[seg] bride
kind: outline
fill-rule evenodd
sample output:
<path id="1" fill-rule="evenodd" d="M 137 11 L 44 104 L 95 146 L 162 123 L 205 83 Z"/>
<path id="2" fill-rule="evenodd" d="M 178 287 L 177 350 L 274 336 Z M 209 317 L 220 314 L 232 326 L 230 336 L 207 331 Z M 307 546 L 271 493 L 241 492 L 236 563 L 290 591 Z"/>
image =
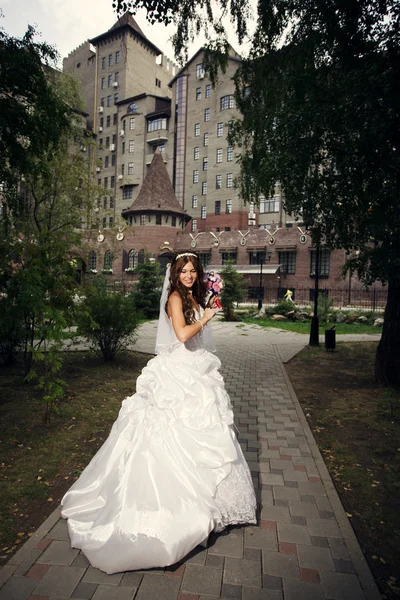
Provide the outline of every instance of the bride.
<path id="1" fill-rule="evenodd" d="M 137 380 L 135 394 L 125 399 L 108 438 L 78 479 L 62 499 L 62 517 L 67 518 L 71 545 L 82 550 L 93 566 L 109 573 L 168 566 L 176 563 L 207 538 L 211 531 L 220 531 L 232 524 L 255 523 L 256 502 L 250 473 L 233 428 L 233 411 L 219 369 L 220 361 L 214 354 L 209 322 L 218 310 L 205 306 L 206 291 L 201 263 L 194 252 L 176 255 L 167 271 L 160 304 L 160 314 L 156 344 L 156 357 L 150 360 Z"/>

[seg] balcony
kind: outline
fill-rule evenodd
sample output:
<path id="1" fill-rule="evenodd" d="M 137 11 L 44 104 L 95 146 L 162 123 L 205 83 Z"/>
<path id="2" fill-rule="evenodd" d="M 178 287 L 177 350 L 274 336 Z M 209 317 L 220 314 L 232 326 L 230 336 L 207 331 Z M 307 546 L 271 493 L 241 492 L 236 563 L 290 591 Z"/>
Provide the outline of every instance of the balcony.
<path id="1" fill-rule="evenodd" d="M 162 143 L 168 141 L 169 130 L 167 129 L 162 129 L 154 131 L 150 132 L 147 132 L 147 140 L 146 138 L 147 143 L 154 144 Z"/>
<path id="2" fill-rule="evenodd" d="M 152 153 L 146 155 L 146 160 L 145 158 L 146 165 L 150 165 L 151 161 L 152 162 L 154 155 L 154 153 Z M 161 153 L 162 157 L 163 157 L 164 163 L 167 163 L 169 159 L 168 153 L 164 152 L 165 153 Z"/>

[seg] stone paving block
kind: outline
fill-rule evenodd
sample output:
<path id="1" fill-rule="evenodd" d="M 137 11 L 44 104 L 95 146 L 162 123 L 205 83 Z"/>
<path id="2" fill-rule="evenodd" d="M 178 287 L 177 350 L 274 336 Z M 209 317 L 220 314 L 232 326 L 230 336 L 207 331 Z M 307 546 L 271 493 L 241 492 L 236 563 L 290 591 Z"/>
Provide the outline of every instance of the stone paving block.
<path id="1" fill-rule="evenodd" d="M 209 547 L 208 552 L 209 555 L 215 554 L 218 555 L 236 557 L 243 557 L 243 529 L 231 529 L 226 533 L 218 535 L 217 539 L 213 545 Z"/>
<path id="2" fill-rule="evenodd" d="M 245 529 L 245 539 L 244 544 L 246 549 L 246 547 L 256 548 L 264 550 L 277 550 L 278 545 L 275 531 L 268 530 L 250 526 Z"/>
<path id="3" fill-rule="evenodd" d="M 328 497 L 324 496 L 316 496 L 315 498 L 316 504 L 319 510 L 322 511 L 332 511 L 332 506 Z"/>
<path id="4" fill-rule="evenodd" d="M 247 560 L 253 560 L 261 562 L 260 561 L 262 560 L 261 549 L 248 547 L 244 549 L 244 553 L 243 558 Z"/>
<path id="5" fill-rule="evenodd" d="M 181 588 L 182 592 L 219 596 L 222 577 L 222 572 L 219 568 L 205 566 L 187 565 Z M 140 594 L 143 584 L 139 589 L 138 600 L 141 600 Z M 145 600 L 145 596 L 143 596 L 143 600 Z"/>
<path id="6" fill-rule="evenodd" d="M 321 572 L 321 581 L 326 597 L 333 600 L 364 600 L 364 596 L 358 579 L 356 575 L 330 572 Z"/>
<path id="7" fill-rule="evenodd" d="M 302 482 L 300 483 L 299 484 L 299 493 L 302 495 L 325 496 L 326 496 L 326 491 L 322 483 L 316 483 Z"/>
<path id="8" fill-rule="evenodd" d="M 295 524 L 305 526 L 307 526 L 307 522 L 306 517 L 292 515 L 291 520 L 292 523 Z"/>
<path id="9" fill-rule="evenodd" d="M 282 578 L 291 577 L 299 578 L 300 574 L 297 556 L 276 552 L 265 550 L 263 553 L 263 570 L 264 574 Z"/>
<path id="10" fill-rule="evenodd" d="M 142 581 L 143 577 L 143 573 L 133 572 L 125 572 L 119 584 L 119 586 L 125 586 L 137 588 L 139 587 Z"/>
<path id="11" fill-rule="evenodd" d="M 69 566 L 73 561 L 78 554 L 80 550 L 71 548 L 70 543 L 65 541 L 54 540 L 41 555 L 36 561 L 40 564 L 44 564 L 64 566 Z"/>
<path id="12" fill-rule="evenodd" d="M 310 536 L 311 538 L 312 545 L 315 546 L 320 547 L 327 548 L 329 547 L 328 540 L 326 537 L 320 536 Z"/>
<path id="13" fill-rule="evenodd" d="M 88 560 L 84 554 L 80 552 L 76 557 L 72 563 L 72 566 L 77 567 L 84 567 L 86 568 L 90 566 L 90 564 Z"/>
<path id="14" fill-rule="evenodd" d="M 220 569 L 223 569 L 224 563 L 224 556 L 222 556 L 207 554 L 206 560 L 205 563 L 206 566 L 216 567 Z"/>
<path id="15" fill-rule="evenodd" d="M 290 501 L 289 506 L 290 514 L 296 516 L 308 517 L 319 518 L 319 512 L 317 507 L 315 504 L 299 502 L 294 501 L 294 502 Z"/>
<path id="16" fill-rule="evenodd" d="M 101 584 L 112 585 L 119 585 L 123 575 L 122 573 L 118 573 L 109 575 L 102 571 L 94 567 L 90 566 L 87 570 L 82 580 L 84 582 Z"/>
<path id="17" fill-rule="evenodd" d="M 135 600 L 147 600 L 151 599 L 158 600 L 176 600 L 181 583 L 181 579 L 165 577 L 161 575 L 155 575 L 147 573 L 144 576 L 136 596 L 135 595 Z M 185 572 L 187 572 L 186 568 Z"/>
<path id="18" fill-rule="evenodd" d="M 35 594 L 40 595 L 68 598 L 72 593 L 81 579 L 85 571 L 84 568 L 61 566 L 52 566 L 40 582 L 35 590 Z"/>
<path id="19" fill-rule="evenodd" d="M 282 447 L 280 450 L 280 454 L 294 457 L 299 457 L 301 456 L 300 449 L 296 447 L 297 448 L 289 447 Z"/>
<path id="20" fill-rule="evenodd" d="M 328 538 L 328 543 L 332 553 L 333 559 L 346 560 L 351 560 L 350 554 L 343 539 L 337 538 Z"/>
<path id="21" fill-rule="evenodd" d="M 260 481 L 262 485 L 264 485 L 283 486 L 284 484 L 283 476 L 281 475 L 276 474 L 260 473 Z"/>
<path id="22" fill-rule="evenodd" d="M 0 568 L 0 589 L 4 584 L 14 573 L 18 567 L 18 565 L 7 564 Z"/>
<path id="23" fill-rule="evenodd" d="M 325 548 L 313 546 L 307 546 L 298 544 L 297 547 L 298 558 L 300 567 L 319 570 L 330 570 L 335 571 L 335 567 L 331 553 L 329 548 Z"/>
<path id="24" fill-rule="evenodd" d="M 48 538 L 49 537 L 55 540 L 64 541 L 70 541 L 67 524 L 67 520 L 61 518 L 51 530 L 48 534 Z"/>
<path id="25" fill-rule="evenodd" d="M 242 587 L 239 585 L 234 585 L 226 583 L 222 583 L 221 593 L 221 597 L 225 600 L 242 600 Z"/>
<path id="26" fill-rule="evenodd" d="M 206 560 L 207 555 L 207 551 L 205 548 L 198 546 L 185 557 L 184 558 L 181 562 L 185 564 L 189 564 L 204 565 Z"/>
<path id="27" fill-rule="evenodd" d="M 297 544 L 303 544 L 311 546 L 311 541 L 308 529 L 307 527 L 301 525 L 282 523 L 278 523 L 277 532 L 278 530 L 278 540 L 284 542 L 289 542 Z"/>
<path id="28" fill-rule="evenodd" d="M 263 489 L 261 491 L 261 502 L 262 506 L 272 506 L 274 501 L 273 500 L 273 495 L 271 490 Z"/>
<path id="29" fill-rule="evenodd" d="M 325 598 L 323 590 L 321 585 L 313 583 L 304 582 L 293 578 L 288 577 L 283 579 L 284 595 L 285 600 L 324 600 Z"/>
<path id="30" fill-rule="evenodd" d="M 291 521 L 289 511 L 287 507 L 271 506 L 267 506 L 262 509 L 261 514 L 261 519 L 263 519 L 286 523 L 290 523 Z"/>
<path id="31" fill-rule="evenodd" d="M 342 537 L 338 526 L 336 521 L 332 520 L 312 518 L 307 518 L 307 522 L 310 534 L 314 536 L 335 537 L 340 538 Z"/>
<path id="32" fill-rule="evenodd" d="M 308 477 L 306 472 L 294 470 L 286 470 L 283 475 L 284 477 L 285 482 L 306 482 L 308 481 Z"/>
<path id="33" fill-rule="evenodd" d="M 282 592 L 275 590 L 269 590 L 252 588 L 248 588 L 244 587 L 243 590 L 242 600 L 283 600 Z"/>
<path id="34" fill-rule="evenodd" d="M 354 563 L 350 560 L 346 560 L 334 559 L 334 562 L 336 571 L 344 573 L 355 573 Z"/>
<path id="35" fill-rule="evenodd" d="M 75 598 L 81 600 L 91 600 L 97 588 L 97 584 L 91 583 L 82 583 L 82 582 L 77 585 L 70 598 Z"/>
<path id="36" fill-rule="evenodd" d="M 136 592 L 136 588 L 130 587 L 118 587 L 100 584 L 94 594 L 91 600 L 133 600 Z M 159 597 L 162 598 L 162 596 Z"/>
<path id="37" fill-rule="evenodd" d="M 296 501 L 300 502 L 300 494 L 298 488 L 291 488 L 284 486 L 273 486 L 273 494 L 275 499 L 283 499 L 292 501 Z"/>
<path id="38" fill-rule="evenodd" d="M 37 580 L 24 577 L 20 576 L 12 576 L 5 584 L 0 590 L 0 600 L 27 600 L 33 592 L 38 584 Z"/>
<path id="39" fill-rule="evenodd" d="M 259 463 L 258 464 L 258 468 L 260 472 L 265 473 L 270 473 L 271 471 L 270 465 L 266 462 L 261 462 Z"/>
<path id="40" fill-rule="evenodd" d="M 42 552 L 41 550 L 37 549 L 33 549 L 23 560 L 20 565 L 17 566 L 14 573 L 16 575 L 24 575 L 37 560 L 41 554 Z"/>
<path id="41" fill-rule="evenodd" d="M 224 574 L 223 579 L 224 583 L 230 583 L 230 584 L 256 587 L 261 587 L 261 564 L 255 561 L 227 557 L 225 561 Z"/>
<path id="42" fill-rule="evenodd" d="M 288 470 L 293 470 L 293 465 L 290 460 L 286 460 L 276 459 L 270 458 L 270 463 L 271 469 Z"/>

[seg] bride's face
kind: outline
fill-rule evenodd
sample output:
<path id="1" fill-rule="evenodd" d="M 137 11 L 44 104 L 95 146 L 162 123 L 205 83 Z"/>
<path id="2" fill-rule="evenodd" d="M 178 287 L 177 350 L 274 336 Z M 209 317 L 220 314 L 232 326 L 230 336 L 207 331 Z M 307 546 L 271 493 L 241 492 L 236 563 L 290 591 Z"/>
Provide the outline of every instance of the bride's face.
<path id="1" fill-rule="evenodd" d="M 192 288 L 197 278 L 197 274 L 196 270 L 191 262 L 187 262 L 183 267 L 180 273 L 179 277 L 181 282 L 184 286 L 188 288 Z"/>

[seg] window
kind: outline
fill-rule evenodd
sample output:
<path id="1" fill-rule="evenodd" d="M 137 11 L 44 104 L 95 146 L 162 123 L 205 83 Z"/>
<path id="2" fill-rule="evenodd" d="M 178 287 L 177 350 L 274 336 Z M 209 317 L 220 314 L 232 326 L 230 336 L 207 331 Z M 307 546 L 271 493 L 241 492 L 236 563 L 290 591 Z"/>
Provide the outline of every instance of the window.
<path id="1" fill-rule="evenodd" d="M 102 77 L 101 80 L 101 89 L 104 89 L 105 87 L 105 77 Z"/>
<path id="2" fill-rule="evenodd" d="M 113 62 L 113 56 L 111 53 L 108 58 L 109 58 L 108 62 L 109 66 L 112 66 Z"/>
<path id="3" fill-rule="evenodd" d="M 118 93 L 115 93 L 114 96 L 114 103 L 115 105 L 118 101 L 118 97 L 119 99 Z"/>
<path id="4" fill-rule="evenodd" d="M 208 169 L 208 159 L 209 158 L 205 157 L 203 159 L 203 168 L 202 166 L 203 171 L 207 171 Z"/>
<path id="5" fill-rule="evenodd" d="M 232 173 L 228 173 L 227 175 L 226 182 L 226 187 L 229 188 L 233 187 L 233 175 Z"/>
<path id="6" fill-rule="evenodd" d="M 111 165 L 114 166 L 115 166 L 116 156 L 114 153 L 111 157 Z"/>
<path id="7" fill-rule="evenodd" d="M 156 87 L 161 88 L 161 81 L 157 78 L 156 77 L 155 82 Z"/>
<path id="8" fill-rule="evenodd" d="M 211 96 L 211 84 L 207 84 L 205 88 L 205 97 L 208 98 Z"/>
<path id="9" fill-rule="evenodd" d="M 217 137 L 222 137 L 223 135 L 223 123 L 221 122 L 217 124 Z"/>
<path id="10" fill-rule="evenodd" d="M 199 181 L 199 172 L 198 170 L 194 170 L 193 173 L 193 183 L 198 183 Z"/>
<path id="11" fill-rule="evenodd" d="M 106 228 L 107 224 L 107 221 L 105 216 L 102 220 L 102 223 L 103 229 Z"/>
<path id="12" fill-rule="evenodd" d="M 234 96 L 232 95 L 228 95 L 221 97 L 220 104 L 220 111 L 234 108 Z"/>
<path id="13" fill-rule="evenodd" d="M 134 173 L 134 164 L 133 162 L 129 162 L 128 165 L 128 175 L 133 175 Z"/>
<path id="14" fill-rule="evenodd" d="M 114 199 L 111 195 L 109 199 L 109 205 L 110 209 L 114 208 Z"/>
<path id="15" fill-rule="evenodd" d="M 211 256 L 210 252 L 199 252 L 198 254 L 197 252 L 201 265 L 202 263 L 203 268 L 206 268 L 211 262 Z"/>
<path id="16" fill-rule="evenodd" d="M 129 140 L 129 153 L 133 153 L 134 151 L 134 140 Z"/>
<path id="17" fill-rule="evenodd" d="M 135 266 L 135 249 L 131 249 L 128 253 L 128 267 L 129 269 L 133 269 Z"/>
<path id="18" fill-rule="evenodd" d="M 105 98 L 103 97 L 102 96 L 101 101 L 100 103 L 103 108 L 105 105 Z"/>
<path id="19" fill-rule="evenodd" d="M 140 215 L 140 225 L 145 225 L 145 215 L 141 214 L 143 215 Z"/>
<path id="20" fill-rule="evenodd" d="M 193 195 L 192 198 L 192 208 L 197 208 L 198 204 L 198 197 L 197 195 Z"/>
<path id="21" fill-rule="evenodd" d="M 226 214 L 231 214 L 232 212 L 232 200 L 228 199 L 227 201 L 226 199 Z"/>
<path id="22" fill-rule="evenodd" d="M 132 186 L 125 186 L 123 190 L 123 199 L 132 199 L 133 191 L 133 190 Z"/>
<path id="23" fill-rule="evenodd" d="M 227 161 L 233 161 L 233 146 L 232 148 L 231 146 L 227 148 Z"/>
<path id="24" fill-rule="evenodd" d="M 116 51 L 115 58 L 115 63 L 118 64 L 120 63 L 120 51 Z"/>
<path id="25" fill-rule="evenodd" d="M 196 88 L 196 101 L 200 100 L 202 96 L 202 92 L 201 87 L 197 87 L 199 88 Z"/>
<path id="26" fill-rule="evenodd" d="M 114 113 L 113 116 L 113 125 L 116 125 L 117 123 L 117 113 Z"/>
<path id="27" fill-rule="evenodd" d="M 101 61 L 102 59 L 101 65 L 102 63 L 102 69 L 105 69 L 106 67 L 106 57 L 102 57 L 102 58 Z"/>
<path id="28" fill-rule="evenodd" d="M 166 148 L 165 144 L 160 144 L 157 146 L 157 150 L 158 149 L 160 153 L 164 153 L 165 152 L 165 148 Z"/>
<path id="29" fill-rule="evenodd" d="M 215 201 L 215 215 L 220 215 L 221 213 L 221 201 L 219 200 L 217 201 Z"/>
<path id="30" fill-rule="evenodd" d="M 113 225 L 114 220 L 112 216 L 110 216 L 109 219 L 109 227 L 112 227 Z"/>
<path id="31" fill-rule="evenodd" d="M 320 249 L 319 260 L 319 275 L 323 277 L 328 277 L 330 268 L 330 251 L 328 250 Z M 315 277 L 316 261 L 316 250 L 311 250 L 311 268 L 310 275 Z"/>
<path id="32" fill-rule="evenodd" d="M 107 198 L 106 196 L 103 200 L 103 209 L 106 210 L 107 210 Z"/>
<path id="33" fill-rule="evenodd" d="M 99 150 L 102 150 L 103 148 L 103 138 L 99 138 Z"/>
<path id="34" fill-rule="evenodd" d="M 108 87 L 111 87 L 113 82 L 113 77 L 111 73 L 109 76 L 108 74 Z"/>
<path id="35" fill-rule="evenodd" d="M 97 180 L 99 187 L 101 184 L 101 178 Z"/>
<path id="36" fill-rule="evenodd" d="M 229 262 L 233 262 L 233 264 L 236 264 L 237 260 L 237 252 L 235 251 L 228 252 L 230 251 L 226 252 L 222 252 L 221 254 L 222 260 L 222 265 L 228 264 Z"/>
<path id="37" fill-rule="evenodd" d="M 217 175 L 216 178 L 216 189 L 221 189 L 222 187 L 222 175 Z"/>
<path id="38" fill-rule="evenodd" d="M 206 219 L 206 206 L 202 206 L 201 209 L 201 219 Z"/>
<path id="39" fill-rule="evenodd" d="M 130 117 L 129 122 L 129 128 L 130 130 L 134 130 L 135 128 L 135 117 Z"/>
<path id="40" fill-rule="evenodd" d="M 167 129 L 167 119 L 165 118 L 161 118 L 157 119 L 149 120 L 147 124 L 147 131 L 150 132 L 157 131 L 163 129 Z"/>
<path id="41" fill-rule="evenodd" d="M 225 226 L 224 231 L 231 231 L 231 227 L 227 226 Z"/>
<path id="42" fill-rule="evenodd" d="M 206 122 L 210 121 L 210 109 L 208 108 L 207 107 L 204 111 L 204 121 Z"/>
<path id="43" fill-rule="evenodd" d="M 109 166 L 109 156 L 107 156 L 106 155 L 104 164 L 105 168 L 108 168 Z"/>
<path id="44" fill-rule="evenodd" d="M 194 127 L 194 133 L 195 137 L 199 136 L 200 134 L 200 124 L 198 123 L 196 123 Z"/>
<path id="45" fill-rule="evenodd" d="M 101 116 L 99 124 L 101 128 L 102 127 L 104 126 L 104 118 L 102 117 Z"/>
<path id="46" fill-rule="evenodd" d="M 123 163 L 121 166 L 121 175 L 124 175 L 125 167 L 125 166 Z"/>
<path id="47" fill-rule="evenodd" d="M 218 148 L 216 152 L 216 163 L 222 163 L 223 152 L 222 148 Z"/>
<path id="48" fill-rule="evenodd" d="M 162 223 L 162 218 L 161 214 L 156 214 L 156 225 L 161 225 Z"/>
<path id="49" fill-rule="evenodd" d="M 89 270 L 96 270 L 97 264 L 97 255 L 95 251 L 91 251 L 89 254 L 88 260 L 88 264 Z"/>
<path id="50" fill-rule="evenodd" d="M 107 97 L 107 107 L 110 107 L 111 106 L 112 96 L 110 95 L 108 96 Z"/>
<path id="51" fill-rule="evenodd" d="M 209 137 L 207 132 L 206 134 L 205 132 L 203 140 L 203 146 L 208 146 Z"/>
<path id="52" fill-rule="evenodd" d="M 194 160 L 198 160 L 199 158 L 199 147 L 195 147 L 194 150 Z"/>
<path id="53" fill-rule="evenodd" d="M 115 176 L 111 176 L 110 183 L 110 187 L 113 188 L 115 187 Z"/>
<path id="54" fill-rule="evenodd" d="M 106 127 L 110 127 L 111 123 L 111 117 L 109 114 L 106 118 Z"/>
<path id="55" fill-rule="evenodd" d="M 192 232 L 198 231 L 197 230 L 197 219 L 192 219 L 191 228 Z"/>
<path id="56" fill-rule="evenodd" d="M 267 199 L 263 196 L 260 196 L 259 209 L 259 213 L 264 213 L 279 212 L 280 206 L 280 195 L 276 195 L 271 198 Z"/>
<path id="57" fill-rule="evenodd" d="M 260 265 L 262 261 L 263 265 L 265 262 L 266 255 L 265 250 L 261 250 L 263 251 L 255 251 L 249 252 L 249 264 L 252 265 Z"/>
<path id="58" fill-rule="evenodd" d="M 176 216 L 172 216 L 171 219 L 171 225 L 172 227 L 176 227 Z"/>
<path id="59" fill-rule="evenodd" d="M 123 155 L 125 152 L 125 142 L 123 142 L 122 145 L 121 151 Z"/>
<path id="60" fill-rule="evenodd" d="M 115 72 L 114 78 L 115 82 L 119 82 L 119 72 Z"/>
<path id="61" fill-rule="evenodd" d="M 296 251 L 287 251 L 285 252 L 279 252 L 279 262 L 281 266 L 281 273 L 295 274 L 296 268 Z"/>
<path id="62" fill-rule="evenodd" d="M 199 78 L 204 78 L 205 74 L 205 72 L 202 64 L 198 64 L 196 67 L 196 77 Z"/>
<path id="63" fill-rule="evenodd" d="M 104 269 L 112 269 L 113 259 L 113 255 L 111 251 L 109 250 L 108 249 L 105 253 L 104 258 Z"/>
<path id="64" fill-rule="evenodd" d="M 108 137 L 106 137 L 106 148 L 109 148 L 110 142 L 110 138 Z"/>
<path id="65" fill-rule="evenodd" d="M 202 185 L 202 195 L 206 195 L 207 193 L 207 182 L 203 182 Z"/>
<path id="66" fill-rule="evenodd" d="M 104 184 L 103 184 L 106 189 L 108 186 L 108 177 L 105 177 L 104 180 Z"/>

